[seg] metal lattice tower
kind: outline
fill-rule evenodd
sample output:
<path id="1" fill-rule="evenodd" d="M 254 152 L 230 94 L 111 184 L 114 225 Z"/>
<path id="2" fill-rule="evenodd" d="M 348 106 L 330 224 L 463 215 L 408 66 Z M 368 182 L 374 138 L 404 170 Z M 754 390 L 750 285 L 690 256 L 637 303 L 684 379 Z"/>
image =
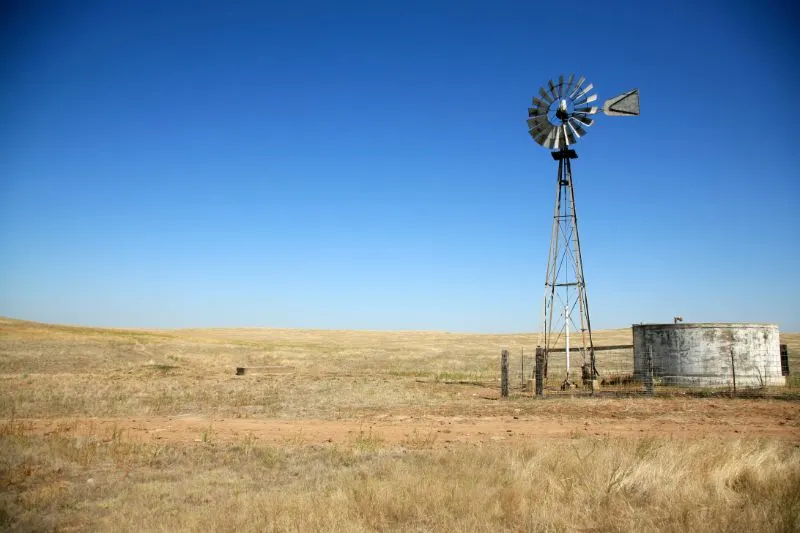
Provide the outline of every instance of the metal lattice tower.
<path id="1" fill-rule="evenodd" d="M 593 376 L 596 372 L 588 304 L 581 252 L 571 164 L 571 160 L 578 157 L 575 151 L 565 147 L 551 155 L 558 161 L 556 196 L 545 286 L 542 329 L 546 363 L 551 353 L 562 351 L 565 355 L 565 384 L 570 385 L 571 355 L 580 354 L 582 366 L 588 364 Z"/>
<path id="2" fill-rule="evenodd" d="M 545 286 L 539 347 L 544 349 L 546 377 L 550 354 L 565 353 L 565 374 L 562 388 L 572 387 L 571 372 L 576 354 L 581 357 L 582 379 L 590 384 L 597 374 L 577 218 L 571 161 L 577 158 L 577 153 L 568 147 L 586 134 L 585 128 L 594 124 L 591 116 L 597 113 L 599 108 L 589 105 L 597 99 L 597 95 L 591 95 L 592 83 L 584 86 L 585 78 L 572 75 L 566 81 L 562 74 L 557 83 L 552 80 L 533 99 L 533 107 L 528 110 L 528 131 L 537 143 L 552 150 L 551 155 L 558 163 L 556 196 Z M 639 114 L 639 92 L 635 89 L 606 101 L 602 109 L 606 115 L 623 115 L 634 116 Z"/>

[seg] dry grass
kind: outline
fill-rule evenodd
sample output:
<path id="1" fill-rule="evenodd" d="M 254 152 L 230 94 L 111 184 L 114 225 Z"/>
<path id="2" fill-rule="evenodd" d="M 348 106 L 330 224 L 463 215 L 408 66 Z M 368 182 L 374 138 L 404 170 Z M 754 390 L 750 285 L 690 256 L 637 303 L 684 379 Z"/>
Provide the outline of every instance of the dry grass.
<path id="1" fill-rule="evenodd" d="M 0 414 L 7 416 L 101 416 L 191 413 L 233 416 L 335 417 L 399 407 L 435 406 L 449 400 L 452 392 L 445 387 L 420 387 L 417 380 L 494 382 L 498 378 L 498 351 L 507 347 L 515 353 L 536 343 L 535 335 L 474 335 L 416 332 L 356 332 L 285 330 L 191 330 L 159 332 L 73 328 L 7 320 L 0 323 Z M 293 371 L 234 377 L 236 366 L 290 367 Z"/>
<path id="2" fill-rule="evenodd" d="M 521 386 L 520 352 L 533 353 L 537 335 L 477 335 L 419 332 L 372 332 L 223 329 L 164 331 L 116 330 L 55 326 L 0 318 L 0 416 L 39 417 L 197 414 L 242 417 L 274 416 L 294 418 L 338 418 L 405 408 L 438 409 L 446 405 L 459 412 L 473 408 L 472 397 L 455 397 L 453 389 L 442 384 L 455 381 L 495 384 L 499 377 L 498 354 L 505 347 L 511 351 L 511 385 Z M 632 373 L 631 352 L 601 352 L 598 368 L 605 377 Z M 595 344 L 606 345 L 630 342 L 630 329 L 596 332 Z M 800 372 L 800 334 L 782 335 L 790 344 L 795 381 Z M 239 378 L 233 374 L 236 366 L 269 367 L 279 371 L 254 373 Z M 563 360 L 551 361 L 552 388 L 557 388 Z"/>
<path id="3" fill-rule="evenodd" d="M 532 442 L 521 447 L 475 448 L 435 451 L 410 447 L 385 447 L 379 436 L 364 432 L 348 444 L 323 446 L 263 445 L 249 435 L 234 443 L 216 444 L 212 434 L 190 446 L 134 442 L 117 432 L 76 437 L 69 425 L 46 437 L 28 435 L 20 424 L 6 423 L 0 437 L 0 471 L 3 487 L 0 503 L 0 525 L 15 531 L 73 530 L 124 531 L 428 531 L 796 531 L 800 530 L 800 448 L 786 441 L 703 439 L 689 442 L 664 439 L 624 439 L 584 438 Z"/>
<path id="4" fill-rule="evenodd" d="M 418 332 L 335 332 L 291 330 L 205 330 L 153 331 L 74 328 L 0 319 L 0 456 L 0 530 L 17 531 L 447 531 L 800 531 L 800 439 L 798 402 L 719 400 L 714 403 L 684 398 L 661 398 L 652 400 L 562 399 L 537 402 L 518 394 L 508 402 L 485 400 L 448 381 L 497 382 L 499 349 L 532 351 L 536 335 L 472 335 Z M 342 442 L 320 444 L 297 432 L 269 442 L 255 434 L 225 435 L 210 420 L 186 441 L 146 439 L 118 427 L 101 426 L 90 417 L 195 416 L 270 419 L 366 420 L 390 413 L 465 417 L 528 416 L 561 420 L 592 419 L 613 411 L 615 420 L 652 420 L 654 424 L 714 423 L 721 410 L 765 417 L 779 411 L 791 438 L 709 437 L 608 438 L 575 432 L 568 438 L 442 444 L 443 434 L 418 424 L 398 441 L 367 425 Z M 629 329 L 597 333 L 596 345 L 630 342 Z M 68 419 L 47 433 L 34 430 L 29 418 Z M 800 372 L 800 335 L 788 334 L 793 368 Z M 611 354 L 606 368 L 625 370 L 624 356 Z M 236 366 L 265 367 L 261 370 L 235 377 Z"/>

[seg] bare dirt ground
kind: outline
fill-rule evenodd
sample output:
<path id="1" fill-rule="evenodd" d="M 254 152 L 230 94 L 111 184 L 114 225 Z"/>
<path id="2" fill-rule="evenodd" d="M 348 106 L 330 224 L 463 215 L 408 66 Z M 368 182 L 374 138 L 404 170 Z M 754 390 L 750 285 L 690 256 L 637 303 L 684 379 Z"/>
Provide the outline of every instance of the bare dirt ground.
<path id="1" fill-rule="evenodd" d="M 75 435 L 111 434 L 116 431 L 133 440 L 190 443 L 211 439 L 223 442 L 236 441 L 248 436 L 270 444 L 324 445 L 328 443 L 346 443 L 367 435 L 388 445 L 401 445 L 415 441 L 424 441 L 432 448 L 447 448 L 453 445 L 519 444 L 531 439 L 577 437 L 586 435 L 612 437 L 673 437 L 677 438 L 728 437 L 774 437 L 800 441 L 800 406 L 796 402 L 692 399 L 688 401 L 648 399 L 600 401 L 582 399 L 582 405 L 572 409 L 553 409 L 541 416 L 517 414 L 498 416 L 441 416 L 404 410 L 389 414 L 352 419 L 331 420 L 313 419 L 233 419 L 189 415 L 158 417 L 70 418 L 18 420 L 34 433 L 43 435 L 69 427 Z"/>

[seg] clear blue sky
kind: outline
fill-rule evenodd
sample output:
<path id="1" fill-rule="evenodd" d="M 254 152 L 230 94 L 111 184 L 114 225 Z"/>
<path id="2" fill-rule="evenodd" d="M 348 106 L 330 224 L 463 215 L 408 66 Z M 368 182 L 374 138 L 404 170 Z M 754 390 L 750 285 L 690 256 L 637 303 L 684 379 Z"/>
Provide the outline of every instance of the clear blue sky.
<path id="1" fill-rule="evenodd" d="M 534 331 L 539 322 L 557 168 L 547 152 L 528 137 L 525 121 L 530 98 L 548 78 L 577 71 L 594 83 L 601 101 L 636 86 L 641 90 L 642 117 L 601 117 L 576 147 L 580 156 L 573 166 L 590 307 L 595 329 L 671 320 L 776 322 L 783 330 L 800 331 L 799 168 L 796 108 L 798 99 L 797 10 L 790 2 L 615 2 L 548 4 L 537 2 L 218 2 L 158 1 L 4 2 L 0 77 L 0 315 L 50 322 L 136 327 L 245 326 L 476 331 Z"/>

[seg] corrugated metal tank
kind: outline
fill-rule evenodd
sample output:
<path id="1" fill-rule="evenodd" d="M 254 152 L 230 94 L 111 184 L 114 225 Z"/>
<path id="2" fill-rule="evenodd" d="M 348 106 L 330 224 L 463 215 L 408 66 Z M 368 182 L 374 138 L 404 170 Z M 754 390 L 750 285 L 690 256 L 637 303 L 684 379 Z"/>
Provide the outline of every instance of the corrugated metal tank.
<path id="1" fill-rule="evenodd" d="M 647 365 L 648 351 L 652 349 L 653 374 L 665 384 L 691 386 L 729 386 L 733 384 L 733 369 L 737 387 L 770 386 L 785 386 L 785 379 L 782 375 L 780 364 L 779 332 L 777 325 L 764 324 L 712 323 L 677 323 L 673 324 L 647 324 L 633 325 L 634 371 L 636 376 L 643 376 Z"/>

